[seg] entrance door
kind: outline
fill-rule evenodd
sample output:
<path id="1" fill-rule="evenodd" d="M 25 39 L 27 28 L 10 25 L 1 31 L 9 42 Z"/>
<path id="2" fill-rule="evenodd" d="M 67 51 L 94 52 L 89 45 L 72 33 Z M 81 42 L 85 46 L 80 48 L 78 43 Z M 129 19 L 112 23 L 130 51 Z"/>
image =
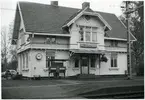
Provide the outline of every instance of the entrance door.
<path id="1" fill-rule="evenodd" d="M 81 62 L 82 74 L 88 74 L 88 57 L 82 57 Z"/>

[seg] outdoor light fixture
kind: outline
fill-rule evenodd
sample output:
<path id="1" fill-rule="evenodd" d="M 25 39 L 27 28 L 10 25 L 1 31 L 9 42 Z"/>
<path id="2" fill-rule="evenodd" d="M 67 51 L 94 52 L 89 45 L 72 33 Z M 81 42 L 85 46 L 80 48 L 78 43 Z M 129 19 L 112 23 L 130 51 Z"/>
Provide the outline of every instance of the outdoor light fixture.
<path id="1" fill-rule="evenodd" d="M 100 57 L 100 61 L 105 62 L 109 61 L 108 60 L 106 56 L 104 55 L 106 54 L 102 54 L 101 59 Z"/>

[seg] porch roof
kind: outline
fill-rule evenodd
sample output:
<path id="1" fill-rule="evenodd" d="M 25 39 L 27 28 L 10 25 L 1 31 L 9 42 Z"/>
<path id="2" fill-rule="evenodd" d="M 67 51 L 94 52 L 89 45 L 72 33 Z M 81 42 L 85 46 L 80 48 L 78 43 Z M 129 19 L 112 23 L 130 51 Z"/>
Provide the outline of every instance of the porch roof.
<path id="1" fill-rule="evenodd" d="M 105 51 L 99 50 L 84 50 L 77 49 L 73 50 L 69 50 L 74 53 L 76 53 L 80 54 L 78 53 L 83 54 L 81 53 L 90 54 L 100 54 L 105 53 Z"/>

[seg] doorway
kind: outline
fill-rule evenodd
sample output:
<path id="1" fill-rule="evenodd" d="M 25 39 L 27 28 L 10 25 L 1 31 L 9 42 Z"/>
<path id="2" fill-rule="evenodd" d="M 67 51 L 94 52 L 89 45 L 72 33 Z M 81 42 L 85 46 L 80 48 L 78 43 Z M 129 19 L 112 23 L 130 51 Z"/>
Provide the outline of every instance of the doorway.
<path id="1" fill-rule="evenodd" d="M 81 66 L 82 74 L 89 74 L 89 68 L 88 70 L 89 65 L 88 67 L 89 63 L 89 60 L 87 56 L 83 56 L 81 59 Z"/>

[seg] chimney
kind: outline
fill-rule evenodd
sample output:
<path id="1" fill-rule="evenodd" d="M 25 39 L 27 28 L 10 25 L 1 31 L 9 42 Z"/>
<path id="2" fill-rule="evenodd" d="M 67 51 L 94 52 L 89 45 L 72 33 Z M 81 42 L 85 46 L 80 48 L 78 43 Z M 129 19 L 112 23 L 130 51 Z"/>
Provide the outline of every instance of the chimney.
<path id="1" fill-rule="evenodd" d="M 86 8 L 86 7 L 90 8 L 90 3 L 89 2 L 86 2 L 82 3 L 82 9 Z"/>
<path id="2" fill-rule="evenodd" d="M 58 1 L 51 1 L 51 5 L 56 6 L 58 6 Z"/>

